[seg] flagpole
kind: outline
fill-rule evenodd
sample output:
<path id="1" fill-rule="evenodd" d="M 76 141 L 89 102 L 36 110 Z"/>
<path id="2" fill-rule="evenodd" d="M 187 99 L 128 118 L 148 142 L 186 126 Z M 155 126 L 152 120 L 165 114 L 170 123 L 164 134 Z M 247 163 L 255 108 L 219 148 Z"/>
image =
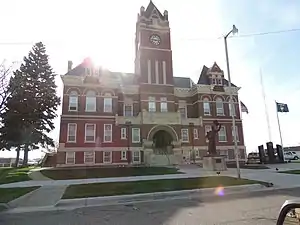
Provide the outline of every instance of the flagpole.
<path id="1" fill-rule="evenodd" d="M 276 106 L 277 118 L 278 126 L 280 137 L 281 145 L 283 150 L 283 143 L 281 129 L 280 123 L 278 110 L 277 105 L 276 99 L 275 101 Z"/>
<path id="2" fill-rule="evenodd" d="M 260 77 L 262 92 L 264 103 L 265 109 L 265 113 L 268 129 L 269 141 L 272 141 L 271 131 L 270 124 L 269 115 L 266 102 L 266 97 L 264 87 L 263 80 L 262 71 L 260 67 Z"/>

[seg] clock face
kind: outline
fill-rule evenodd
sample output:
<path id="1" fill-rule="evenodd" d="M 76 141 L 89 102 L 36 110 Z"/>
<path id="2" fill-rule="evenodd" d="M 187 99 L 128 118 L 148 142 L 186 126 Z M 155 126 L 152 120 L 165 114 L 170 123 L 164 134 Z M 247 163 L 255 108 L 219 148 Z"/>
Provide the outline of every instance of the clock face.
<path id="1" fill-rule="evenodd" d="M 155 34 L 154 34 L 150 36 L 150 42 L 155 45 L 157 46 L 161 43 L 161 39 L 159 35 Z"/>

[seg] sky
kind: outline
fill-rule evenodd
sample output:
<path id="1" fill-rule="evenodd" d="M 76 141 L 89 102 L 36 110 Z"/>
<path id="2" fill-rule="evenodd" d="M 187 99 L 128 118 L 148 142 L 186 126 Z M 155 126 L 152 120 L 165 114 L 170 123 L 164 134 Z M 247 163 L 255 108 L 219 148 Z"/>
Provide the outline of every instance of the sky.
<path id="1" fill-rule="evenodd" d="M 233 83 L 240 87 L 240 98 L 248 108 L 249 114 L 242 114 L 244 130 L 245 144 L 248 152 L 256 150 L 257 146 L 271 140 L 276 144 L 280 144 L 275 101 L 288 104 L 290 113 L 280 113 L 279 118 L 284 146 L 291 146 L 300 145 L 300 138 L 297 131 L 300 127 L 300 121 L 296 115 L 300 115 L 299 99 L 300 95 L 300 79 L 297 79 L 300 48 L 300 31 L 258 35 L 251 35 L 276 31 L 296 29 L 300 28 L 300 0 L 187 0 L 183 1 L 165 0 L 152 0 L 160 11 L 168 10 L 171 30 L 171 36 L 173 56 L 173 68 L 174 76 L 190 77 L 196 83 L 203 65 L 211 66 L 215 60 L 225 72 L 227 78 L 223 35 L 230 31 L 234 23 L 240 32 L 233 37 L 228 38 L 231 78 Z M 87 0 L 83 1 L 75 0 L 71 1 L 45 0 L 0 0 L 1 12 L 0 60 L 5 59 L 7 64 L 13 61 L 21 61 L 28 53 L 34 43 L 41 41 L 45 44 L 50 58 L 50 64 L 58 75 L 56 80 L 58 87 L 58 94 L 62 95 L 62 83 L 59 76 L 67 72 L 67 61 L 71 59 L 76 66 L 86 57 L 91 57 L 93 61 L 113 71 L 128 72 L 134 72 L 134 43 L 136 18 L 141 6 L 147 7 L 149 0 Z M 270 120 L 271 138 L 268 134 L 268 129 L 260 79 L 260 70 L 262 74 L 266 98 L 267 109 Z M 59 128 L 59 116 L 55 121 L 56 129 L 50 134 L 58 142 Z M 33 158 L 42 156 L 39 151 L 32 151 L 28 157 Z M 0 152 L 1 156 L 7 157 L 14 156 L 15 152 Z"/>

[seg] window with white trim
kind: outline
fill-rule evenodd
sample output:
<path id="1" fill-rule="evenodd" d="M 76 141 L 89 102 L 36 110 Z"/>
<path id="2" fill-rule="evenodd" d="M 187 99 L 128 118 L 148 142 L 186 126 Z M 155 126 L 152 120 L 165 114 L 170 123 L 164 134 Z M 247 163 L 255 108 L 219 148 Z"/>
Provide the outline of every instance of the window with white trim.
<path id="1" fill-rule="evenodd" d="M 209 100 L 208 98 L 204 98 L 203 103 L 204 115 L 211 115 L 210 109 L 210 105 Z"/>
<path id="2" fill-rule="evenodd" d="M 186 107 L 180 107 L 179 110 L 181 117 L 182 118 L 187 118 Z"/>
<path id="3" fill-rule="evenodd" d="M 75 152 L 66 152 L 66 164 L 75 164 Z"/>
<path id="4" fill-rule="evenodd" d="M 121 151 L 121 160 L 126 160 L 127 158 L 127 152 L 125 151 Z"/>
<path id="5" fill-rule="evenodd" d="M 84 163 L 94 163 L 95 159 L 95 152 L 91 151 L 87 151 L 89 152 L 84 152 Z"/>
<path id="6" fill-rule="evenodd" d="M 111 94 L 109 93 L 105 93 L 105 96 L 108 96 L 106 97 L 104 97 L 104 104 L 103 108 L 104 112 L 109 113 L 113 112 L 112 111 L 112 109 L 113 105 L 112 107 L 113 102 L 111 96 Z"/>
<path id="7" fill-rule="evenodd" d="M 85 124 L 85 142 L 95 142 L 96 130 L 96 124 Z"/>
<path id="8" fill-rule="evenodd" d="M 148 111 L 151 112 L 156 112 L 156 106 L 155 97 L 149 97 L 148 102 Z"/>
<path id="9" fill-rule="evenodd" d="M 229 102 L 228 104 L 229 108 L 229 112 L 230 116 L 236 116 L 235 104 L 233 101 L 233 109 L 235 110 L 232 110 L 231 103 Z"/>
<path id="10" fill-rule="evenodd" d="M 103 154 L 103 163 L 111 163 L 112 161 L 112 152 L 110 151 L 104 151 Z"/>
<path id="11" fill-rule="evenodd" d="M 216 110 L 217 116 L 222 116 L 224 115 L 224 111 L 223 102 L 221 98 L 216 98 Z"/>
<path id="12" fill-rule="evenodd" d="M 76 141 L 77 125 L 76 123 L 68 123 L 67 138 L 67 142 L 71 142 L 75 143 Z"/>
<path id="13" fill-rule="evenodd" d="M 69 111 L 77 111 L 78 109 L 78 93 L 75 91 L 71 91 L 70 95 L 69 96 Z"/>
<path id="14" fill-rule="evenodd" d="M 133 116 L 133 106 L 131 105 L 124 105 L 124 115 L 125 117 L 129 117 Z"/>
<path id="15" fill-rule="evenodd" d="M 133 151 L 133 162 L 140 162 L 140 151 Z"/>
<path id="16" fill-rule="evenodd" d="M 140 128 L 132 128 L 132 143 L 139 143 L 140 141 Z"/>
<path id="17" fill-rule="evenodd" d="M 193 133 L 194 139 L 198 139 L 198 129 L 196 128 L 194 128 Z"/>
<path id="18" fill-rule="evenodd" d="M 210 130 L 211 132 L 211 125 L 205 125 L 205 138 L 207 134 Z M 209 141 L 206 137 L 206 142 L 210 142 Z"/>
<path id="19" fill-rule="evenodd" d="M 167 98 L 163 97 L 159 100 L 161 100 L 160 105 L 161 112 L 168 112 Z"/>
<path id="20" fill-rule="evenodd" d="M 127 128 L 123 128 L 125 127 L 121 128 L 121 139 L 127 139 L 127 134 L 126 136 Z"/>
<path id="21" fill-rule="evenodd" d="M 189 134 L 188 129 L 181 129 L 181 136 L 182 142 L 188 142 L 189 140 Z"/>
<path id="22" fill-rule="evenodd" d="M 91 90 L 89 90 L 88 92 L 87 90 L 86 97 L 86 106 L 85 111 L 88 112 L 96 112 L 96 92 Z"/>
<path id="23" fill-rule="evenodd" d="M 239 141 L 238 128 L 239 127 L 235 126 L 236 136 L 236 140 Z M 234 130 L 232 125 L 232 141 L 234 141 Z"/>
<path id="24" fill-rule="evenodd" d="M 226 130 L 225 125 L 224 127 L 223 125 L 218 133 L 219 142 L 226 142 L 227 141 Z"/>
<path id="25" fill-rule="evenodd" d="M 104 124 L 104 142 L 112 142 L 112 124 Z"/>

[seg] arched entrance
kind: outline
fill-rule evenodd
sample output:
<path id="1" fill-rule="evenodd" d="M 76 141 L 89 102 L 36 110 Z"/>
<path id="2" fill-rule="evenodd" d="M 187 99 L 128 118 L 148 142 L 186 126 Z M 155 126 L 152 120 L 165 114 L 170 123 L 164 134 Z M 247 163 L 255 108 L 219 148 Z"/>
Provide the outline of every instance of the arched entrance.
<path id="1" fill-rule="evenodd" d="M 173 154 L 173 147 L 172 142 L 178 140 L 178 137 L 175 131 L 172 127 L 165 125 L 160 125 L 153 127 L 149 132 L 147 139 L 153 142 L 152 148 L 154 153 L 157 154 Z"/>

